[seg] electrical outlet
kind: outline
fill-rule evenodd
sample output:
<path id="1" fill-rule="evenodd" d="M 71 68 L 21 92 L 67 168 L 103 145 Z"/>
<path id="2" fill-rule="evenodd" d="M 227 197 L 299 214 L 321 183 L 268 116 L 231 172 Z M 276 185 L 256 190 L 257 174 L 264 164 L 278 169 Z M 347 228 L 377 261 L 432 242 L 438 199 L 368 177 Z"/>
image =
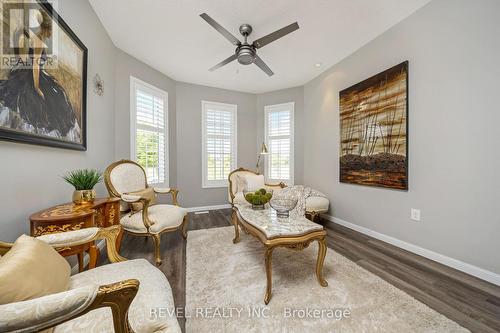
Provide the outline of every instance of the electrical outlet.
<path id="1" fill-rule="evenodd" d="M 418 221 L 420 221 L 421 217 L 421 213 L 419 209 L 412 208 L 411 210 L 411 214 L 410 216 L 411 220 Z"/>

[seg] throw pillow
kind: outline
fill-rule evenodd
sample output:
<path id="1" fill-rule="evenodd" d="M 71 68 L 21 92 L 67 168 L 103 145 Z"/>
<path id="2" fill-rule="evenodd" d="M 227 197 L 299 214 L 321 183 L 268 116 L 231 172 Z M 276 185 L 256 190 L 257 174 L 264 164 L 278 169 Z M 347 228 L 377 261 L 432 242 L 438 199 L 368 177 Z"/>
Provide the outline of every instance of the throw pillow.
<path id="1" fill-rule="evenodd" d="M 236 183 L 236 188 L 235 193 L 247 191 L 246 186 L 245 176 L 243 175 L 236 175 L 235 179 Z"/>
<path id="2" fill-rule="evenodd" d="M 265 187 L 265 183 L 264 176 L 262 175 L 258 175 L 248 174 L 244 176 L 245 186 L 246 191 L 253 192 Z"/>
<path id="3" fill-rule="evenodd" d="M 153 188 L 152 187 L 148 187 L 148 188 L 138 191 L 126 193 L 127 194 L 133 195 L 137 195 L 142 197 L 147 198 L 150 200 L 150 205 L 152 205 L 156 204 L 156 196 Z M 137 212 L 143 209 L 143 203 L 141 202 L 135 202 L 137 203 L 132 203 L 130 204 L 130 208 L 132 212 L 133 213 Z"/>
<path id="4" fill-rule="evenodd" d="M 22 234 L 15 242 L 13 246 L 5 255 L 0 258 L 0 304 L 4 304 L 28 300 L 68 290 L 71 270 L 68 262 L 49 245 L 42 241 Z"/>

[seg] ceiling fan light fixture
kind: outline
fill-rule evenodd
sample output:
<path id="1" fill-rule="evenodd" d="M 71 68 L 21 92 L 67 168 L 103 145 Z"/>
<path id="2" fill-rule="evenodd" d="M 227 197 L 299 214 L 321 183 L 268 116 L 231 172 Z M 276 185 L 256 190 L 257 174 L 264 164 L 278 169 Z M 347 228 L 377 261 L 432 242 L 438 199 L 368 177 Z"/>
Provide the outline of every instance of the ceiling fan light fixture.
<path id="1" fill-rule="evenodd" d="M 249 45 L 240 45 L 242 46 L 238 47 L 236 51 L 237 55 L 237 59 L 240 64 L 245 65 L 249 65 L 253 63 L 255 59 L 255 50 Z"/>
<path id="2" fill-rule="evenodd" d="M 289 25 L 254 41 L 251 45 L 247 41 L 248 36 L 252 33 L 252 26 L 248 24 L 242 24 L 239 29 L 240 34 L 244 37 L 244 41 L 242 42 L 234 36 L 206 13 L 201 13 L 200 17 L 221 34 L 230 42 L 237 47 L 234 54 L 209 69 L 209 71 L 213 71 L 235 60 L 236 60 L 243 65 L 249 65 L 254 63 L 269 76 L 274 75 L 273 71 L 266 64 L 257 54 L 256 50 L 287 35 L 295 30 L 299 29 L 299 24 L 295 22 Z"/>
<path id="3" fill-rule="evenodd" d="M 253 63 L 254 59 L 251 55 L 245 54 L 238 56 L 238 62 L 243 65 L 249 65 Z"/>

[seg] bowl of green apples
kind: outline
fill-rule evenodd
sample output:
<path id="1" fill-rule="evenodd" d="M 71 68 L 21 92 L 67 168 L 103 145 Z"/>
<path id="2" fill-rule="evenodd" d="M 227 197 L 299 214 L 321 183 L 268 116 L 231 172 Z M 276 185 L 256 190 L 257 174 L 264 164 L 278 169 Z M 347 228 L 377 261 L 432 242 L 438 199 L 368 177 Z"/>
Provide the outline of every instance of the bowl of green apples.
<path id="1" fill-rule="evenodd" d="M 266 204 L 271 200 L 272 196 L 272 191 L 262 188 L 254 192 L 244 191 L 244 196 L 246 201 L 250 204 L 251 204 L 253 209 L 264 209 Z"/>

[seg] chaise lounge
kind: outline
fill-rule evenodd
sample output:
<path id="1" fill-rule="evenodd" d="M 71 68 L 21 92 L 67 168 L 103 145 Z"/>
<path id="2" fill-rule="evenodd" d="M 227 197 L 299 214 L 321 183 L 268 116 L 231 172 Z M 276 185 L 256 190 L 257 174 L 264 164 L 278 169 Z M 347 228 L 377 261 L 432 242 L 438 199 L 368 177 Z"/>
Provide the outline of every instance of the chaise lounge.
<path id="1" fill-rule="evenodd" d="M 229 174 L 228 178 L 229 182 L 228 187 L 228 199 L 231 204 L 245 204 L 246 202 L 243 193 L 244 186 L 242 184 L 241 177 L 251 176 L 255 181 L 255 186 L 276 191 L 278 191 L 288 186 L 282 182 L 278 184 L 269 184 L 265 183 L 263 174 L 262 176 L 257 172 L 240 167 Z M 306 216 L 312 221 L 316 221 L 320 214 L 328 212 L 329 205 L 329 201 L 327 198 L 315 196 L 311 196 L 306 199 Z"/>

